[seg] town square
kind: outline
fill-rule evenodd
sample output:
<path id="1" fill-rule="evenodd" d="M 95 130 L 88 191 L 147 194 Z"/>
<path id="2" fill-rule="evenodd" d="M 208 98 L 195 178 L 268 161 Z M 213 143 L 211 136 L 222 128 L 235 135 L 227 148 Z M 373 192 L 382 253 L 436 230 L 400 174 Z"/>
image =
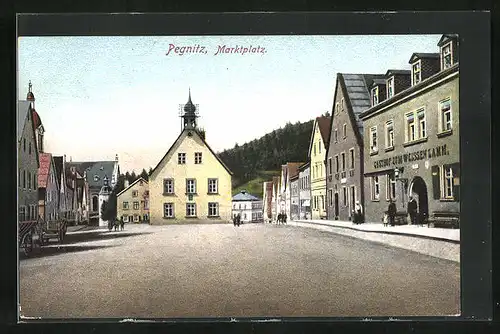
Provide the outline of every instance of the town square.
<path id="1" fill-rule="evenodd" d="M 271 36 L 79 37 L 21 38 L 19 44 L 19 92 L 17 108 L 18 178 L 19 314 L 24 319 L 107 318 L 302 317 L 368 317 L 455 316 L 460 314 L 460 227 L 459 36 L 455 34 L 401 36 Z M 47 66 L 50 56 L 61 62 Z M 225 48 L 216 58 L 211 50 Z M 78 70 L 82 78 L 71 77 Z"/>

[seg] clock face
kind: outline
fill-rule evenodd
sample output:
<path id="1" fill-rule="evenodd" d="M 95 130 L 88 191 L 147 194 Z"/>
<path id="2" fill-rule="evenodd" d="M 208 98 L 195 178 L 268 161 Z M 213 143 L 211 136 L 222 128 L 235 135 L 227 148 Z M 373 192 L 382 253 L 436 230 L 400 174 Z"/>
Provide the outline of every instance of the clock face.
<path id="1" fill-rule="evenodd" d="M 190 137 L 192 136 L 192 133 L 190 132 L 189 131 L 187 135 Z"/>

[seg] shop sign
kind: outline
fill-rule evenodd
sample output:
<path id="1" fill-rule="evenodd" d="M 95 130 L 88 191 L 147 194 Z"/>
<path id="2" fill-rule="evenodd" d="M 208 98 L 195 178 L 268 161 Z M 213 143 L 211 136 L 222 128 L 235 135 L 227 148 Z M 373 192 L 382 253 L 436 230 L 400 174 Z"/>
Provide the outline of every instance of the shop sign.
<path id="1" fill-rule="evenodd" d="M 374 161 L 374 168 L 377 169 L 387 167 L 400 165 L 411 162 L 435 158 L 450 155 L 446 145 L 447 144 L 431 148 L 403 154 L 387 158 Z"/>

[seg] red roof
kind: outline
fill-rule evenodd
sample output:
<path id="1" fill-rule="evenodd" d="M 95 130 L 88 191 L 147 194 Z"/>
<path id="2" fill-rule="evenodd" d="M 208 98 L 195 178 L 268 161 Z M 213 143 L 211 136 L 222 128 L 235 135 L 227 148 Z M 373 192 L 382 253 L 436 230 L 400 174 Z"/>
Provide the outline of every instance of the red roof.
<path id="1" fill-rule="evenodd" d="M 49 176 L 52 157 L 50 153 L 41 153 L 40 152 L 39 157 L 40 166 L 38 170 L 38 187 L 41 188 L 46 188 L 47 186 L 48 176 Z"/>
<path id="2" fill-rule="evenodd" d="M 32 110 L 33 121 L 35 129 L 37 129 L 42 123 L 41 124 L 41 119 L 39 115 L 36 111 L 37 110 L 33 109 Z"/>
<path id="3" fill-rule="evenodd" d="M 322 117 L 317 117 L 317 122 L 322 138 L 322 139 L 326 149 L 329 142 L 330 127 L 331 119 L 331 117 L 330 116 L 320 116 Z"/>
<path id="4" fill-rule="evenodd" d="M 287 162 L 288 169 L 288 173 L 290 178 L 292 178 L 297 175 L 299 174 L 299 167 L 303 165 L 305 163 L 303 162 L 289 162 L 288 164 Z"/>

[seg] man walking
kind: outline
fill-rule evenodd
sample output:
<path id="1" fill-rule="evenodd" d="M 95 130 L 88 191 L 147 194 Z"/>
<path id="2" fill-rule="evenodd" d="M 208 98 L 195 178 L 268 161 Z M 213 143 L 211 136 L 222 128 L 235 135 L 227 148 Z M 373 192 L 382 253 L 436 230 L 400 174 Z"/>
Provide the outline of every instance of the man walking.
<path id="1" fill-rule="evenodd" d="M 416 221 L 417 215 L 417 203 L 415 199 L 411 196 L 410 195 L 410 200 L 408 204 L 408 213 L 410 217 L 410 224 L 416 225 L 415 224 L 418 222 Z"/>
<path id="2" fill-rule="evenodd" d="M 388 214 L 389 222 L 390 226 L 394 226 L 395 224 L 395 223 L 396 207 L 395 203 L 394 203 L 391 198 L 388 208 Z"/>

